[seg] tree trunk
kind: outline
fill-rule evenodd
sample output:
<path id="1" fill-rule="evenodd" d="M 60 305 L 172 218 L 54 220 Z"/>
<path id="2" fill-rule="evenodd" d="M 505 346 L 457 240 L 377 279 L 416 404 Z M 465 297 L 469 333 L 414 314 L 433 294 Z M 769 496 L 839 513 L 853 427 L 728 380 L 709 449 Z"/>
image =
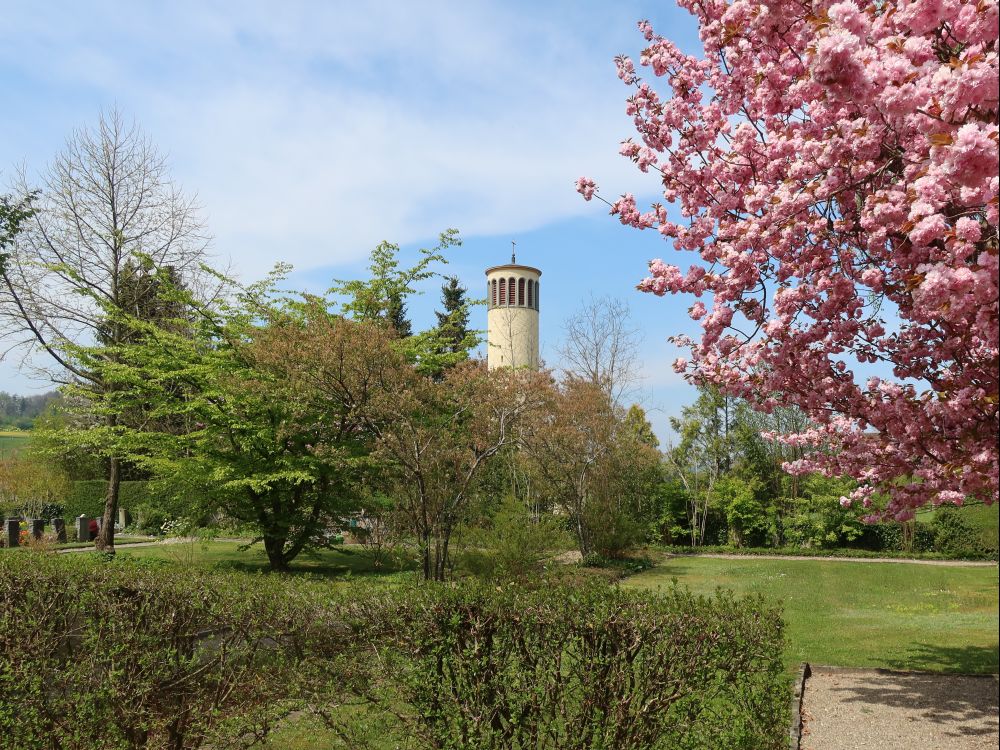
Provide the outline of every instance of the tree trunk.
<path id="1" fill-rule="evenodd" d="M 421 533 L 423 572 L 423 579 L 426 581 L 431 580 L 432 576 L 432 571 L 430 547 L 430 537 L 429 532 L 426 531 Z"/>
<path id="2" fill-rule="evenodd" d="M 275 572 L 285 572 L 289 569 L 288 560 L 284 552 L 285 539 L 266 534 L 264 536 L 264 546 L 268 559 L 270 569 Z"/>
<path id="3" fill-rule="evenodd" d="M 435 574 L 435 580 L 443 582 L 446 577 L 446 573 L 449 549 L 449 535 L 445 535 L 439 542 L 437 548 L 437 556 Z"/>
<path id="4" fill-rule="evenodd" d="M 101 528 L 95 543 L 96 549 L 114 555 L 114 526 L 118 509 L 121 479 L 121 463 L 120 458 L 114 457 L 110 459 L 108 481 Z"/>

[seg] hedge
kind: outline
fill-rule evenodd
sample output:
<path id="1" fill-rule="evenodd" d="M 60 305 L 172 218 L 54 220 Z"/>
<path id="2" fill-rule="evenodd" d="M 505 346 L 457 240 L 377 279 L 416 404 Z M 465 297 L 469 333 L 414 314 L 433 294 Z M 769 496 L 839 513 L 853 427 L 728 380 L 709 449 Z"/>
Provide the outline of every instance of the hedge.
<path id="1" fill-rule="evenodd" d="M 249 738 L 263 739 L 292 712 L 310 711 L 352 747 L 383 747 L 390 738 L 412 738 L 407 747 L 493 749 L 517 747 L 587 750 L 657 748 L 779 748 L 787 705 L 787 683 L 782 664 L 782 628 L 779 612 L 758 598 L 696 597 L 680 590 L 657 596 L 597 587 L 544 586 L 532 591 L 476 584 L 381 587 L 356 582 L 342 587 L 272 575 L 206 572 L 170 564 L 86 555 L 48 555 L 21 549 L 0 554 L 0 746 L 34 750 L 84 747 L 103 750 L 242 746 Z"/>

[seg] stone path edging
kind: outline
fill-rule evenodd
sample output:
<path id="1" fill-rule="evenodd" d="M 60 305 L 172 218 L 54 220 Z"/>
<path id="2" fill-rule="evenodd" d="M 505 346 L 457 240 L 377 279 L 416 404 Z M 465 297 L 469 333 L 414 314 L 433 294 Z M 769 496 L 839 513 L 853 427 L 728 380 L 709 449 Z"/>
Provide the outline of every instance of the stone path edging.
<path id="1" fill-rule="evenodd" d="M 791 700 L 791 724 L 789 730 L 789 750 L 800 750 L 803 726 L 802 710 L 805 682 L 810 673 L 810 665 L 803 661 L 800 665 Z"/>

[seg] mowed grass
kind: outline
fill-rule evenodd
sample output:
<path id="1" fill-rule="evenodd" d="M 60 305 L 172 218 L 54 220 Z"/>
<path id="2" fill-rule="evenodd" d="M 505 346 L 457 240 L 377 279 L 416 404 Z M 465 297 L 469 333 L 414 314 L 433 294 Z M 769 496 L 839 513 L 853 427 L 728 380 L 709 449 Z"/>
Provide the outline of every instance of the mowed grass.
<path id="1" fill-rule="evenodd" d="M 961 673 L 997 673 L 998 667 L 998 567 L 963 567 L 886 563 L 774 560 L 738 560 L 688 557 L 667 559 L 658 566 L 625 580 L 622 586 L 647 592 L 669 587 L 673 578 L 695 592 L 708 594 L 720 587 L 740 593 L 759 593 L 782 604 L 786 625 L 786 663 L 791 667 L 805 661 L 813 664 Z"/>
<path id="2" fill-rule="evenodd" d="M 260 543 L 243 550 L 243 543 L 228 541 L 180 541 L 145 547 L 130 548 L 124 547 L 116 552 L 121 555 L 142 558 L 154 558 L 211 569 L 236 570 L 247 572 L 266 572 L 269 568 L 265 551 Z M 293 561 L 289 574 L 305 574 L 335 579 L 356 576 L 378 577 L 390 579 L 408 575 L 416 568 L 413 559 L 391 559 L 379 570 L 373 569 L 371 557 L 364 549 L 352 546 L 304 552 Z"/>

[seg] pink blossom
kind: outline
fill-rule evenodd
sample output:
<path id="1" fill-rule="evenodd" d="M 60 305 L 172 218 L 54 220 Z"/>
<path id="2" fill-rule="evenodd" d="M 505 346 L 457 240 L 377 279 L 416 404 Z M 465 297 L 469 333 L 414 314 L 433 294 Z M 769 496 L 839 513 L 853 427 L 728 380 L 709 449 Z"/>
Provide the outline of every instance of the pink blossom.
<path id="1" fill-rule="evenodd" d="M 592 199 L 596 189 L 596 184 L 592 179 L 585 177 L 580 177 L 576 182 L 576 190 L 588 201 Z"/>
<path id="2" fill-rule="evenodd" d="M 778 438 L 807 451 L 786 469 L 855 477 L 860 484 L 846 505 L 868 509 L 869 517 L 910 518 L 914 508 L 929 503 L 996 502 L 1000 470 L 998 398 L 1000 338 L 998 229 L 998 0 L 841 0 L 828 5 L 818 0 L 678 0 L 698 21 L 703 51 L 688 55 L 644 21 L 639 28 L 646 45 L 637 59 L 661 84 L 643 80 L 628 57 L 615 58 L 621 79 L 630 87 L 625 109 L 636 131 L 621 150 L 641 171 L 658 170 L 664 204 L 642 209 L 628 192 L 612 205 L 612 214 L 629 227 L 656 230 L 674 251 L 700 262 L 653 260 L 638 289 L 657 295 L 693 294 L 690 315 L 704 327 L 700 341 L 672 337 L 691 351 L 674 368 L 767 410 L 778 403 L 801 408 L 815 423 L 808 431 Z M 850 372 L 851 361 L 888 363 L 892 372 L 860 383 Z M 581 177 L 576 188 L 588 201 L 596 192 L 594 181 Z"/>

